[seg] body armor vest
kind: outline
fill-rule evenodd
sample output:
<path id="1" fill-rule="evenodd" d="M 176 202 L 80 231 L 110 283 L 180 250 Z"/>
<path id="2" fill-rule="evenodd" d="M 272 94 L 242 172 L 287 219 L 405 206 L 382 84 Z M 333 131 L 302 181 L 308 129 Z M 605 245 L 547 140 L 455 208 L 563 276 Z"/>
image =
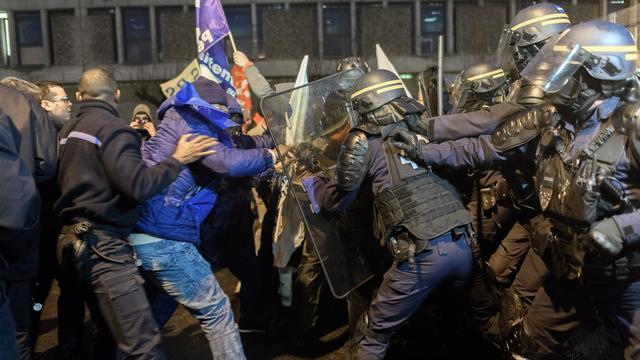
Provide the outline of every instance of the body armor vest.
<path id="1" fill-rule="evenodd" d="M 407 231 L 414 239 L 426 241 L 437 237 L 454 228 L 468 224 L 472 221 L 469 212 L 465 207 L 454 187 L 447 181 L 432 172 L 417 165 L 409 159 L 402 157 L 398 149 L 391 145 L 390 139 L 386 139 L 383 144 L 385 157 L 390 177 L 390 187 L 378 195 L 374 201 L 376 237 L 383 243 L 396 232 Z"/>
<path id="2" fill-rule="evenodd" d="M 629 210 L 624 187 L 614 177 L 615 168 L 625 147 L 627 137 L 616 131 L 611 120 L 601 126 L 599 134 L 576 157 L 572 157 L 566 149 L 570 136 L 569 132 L 559 127 L 548 128 L 542 134 L 537 156 L 536 186 L 541 206 L 552 226 L 547 236 L 534 236 L 532 246 L 540 255 L 544 255 L 546 248 L 551 249 L 547 253 L 550 258 L 550 270 L 555 276 L 572 279 L 579 278 L 582 273 L 586 251 L 581 242 L 581 236 L 588 232 L 592 224 L 607 217 Z M 623 269 L 628 273 L 628 266 L 638 260 L 634 252 L 622 258 L 627 266 Z M 610 265 L 599 261 L 591 262 L 591 268 L 605 269 Z"/>
<path id="3" fill-rule="evenodd" d="M 536 185 L 542 210 L 549 214 L 554 218 L 573 227 L 588 229 L 590 225 L 596 221 L 615 214 L 621 210 L 616 207 L 624 198 L 624 191 L 613 176 L 616 165 L 625 146 L 626 136 L 615 131 L 611 122 L 607 122 L 601 128 L 599 135 L 575 158 L 568 153 L 566 147 L 569 135 L 566 130 L 555 128 L 549 129 L 542 134 L 540 147 L 538 151 L 538 164 L 536 176 Z"/>

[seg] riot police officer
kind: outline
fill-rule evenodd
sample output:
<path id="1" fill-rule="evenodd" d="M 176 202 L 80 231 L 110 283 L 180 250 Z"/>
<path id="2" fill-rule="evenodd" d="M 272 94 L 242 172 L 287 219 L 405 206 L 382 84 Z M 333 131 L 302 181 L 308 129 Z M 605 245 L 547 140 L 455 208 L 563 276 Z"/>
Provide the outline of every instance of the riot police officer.
<path id="1" fill-rule="evenodd" d="M 523 76 L 539 86 L 540 100 L 552 103 L 528 111 L 504 123 L 490 136 L 459 140 L 454 144 L 418 146 L 410 133 L 399 135 L 400 146 L 412 156 L 433 165 L 451 165 L 457 167 L 491 165 L 504 160 L 526 161 L 535 168 L 535 185 L 543 215 L 532 236 L 532 247 L 544 260 L 553 276 L 548 276 L 524 317 L 512 325 L 508 344 L 512 352 L 532 358 L 556 352 L 581 321 L 595 313 L 594 308 L 616 320 L 628 341 L 624 358 L 633 359 L 640 357 L 640 323 L 636 315 L 640 307 L 640 254 L 638 250 L 640 214 L 636 209 L 640 200 L 635 190 L 640 186 L 640 109 L 637 99 L 637 80 L 634 75 L 637 53 L 635 38 L 622 26 L 603 21 L 590 21 L 573 27 L 552 42 L 547 43 L 523 71 Z M 621 106 L 621 97 L 628 102 Z"/>
<path id="2" fill-rule="evenodd" d="M 507 168 L 505 178 L 500 170 L 473 171 L 469 173 L 472 180 L 472 190 L 467 208 L 471 211 L 474 229 L 478 236 L 477 244 L 473 248 L 476 261 L 478 265 L 473 277 L 470 293 L 471 318 L 487 340 L 498 348 L 502 348 L 497 315 L 500 308 L 499 293 L 509 288 L 529 249 L 529 232 L 519 221 L 526 223 L 526 218 L 517 205 L 517 201 L 511 195 L 509 183 L 515 183 L 512 172 Z M 451 96 L 454 111 L 472 111 L 490 106 L 504 101 L 510 94 L 505 72 L 495 65 L 488 63 L 479 63 L 466 68 L 458 77 L 452 87 Z"/>
<path id="3" fill-rule="evenodd" d="M 509 84 L 506 73 L 499 67 L 490 63 L 482 62 L 470 66 L 466 68 L 459 74 L 451 87 L 450 96 L 452 107 L 451 113 L 467 113 L 487 108 L 490 106 L 506 101 L 509 91 Z"/>
<path id="4" fill-rule="evenodd" d="M 532 92 L 536 92 L 535 88 L 521 87 L 518 73 L 543 45 L 551 37 L 558 34 L 567 29 L 570 25 L 569 17 L 560 6 L 549 3 L 540 3 L 527 7 L 516 14 L 510 25 L 506 26 L 498 48 L 498 63 L 499 67 L 506 70 L 506 78 L 509 83 L 509 96 L 503 101 L 476 111 L 432 117 L 424 115 L 417 120 L 415 125 L 409 124 L 411 129 L 425 136 L 432 142 L 439 142 L 477 136 L 490 133 L 506 119 L 530 106 L 535 105 L 536 96 L 526 95 Z M 520 92 L 525 94 L 516 97 Z"/>
<path id="5" fill-rule="evenodd" d="M 334 176 L 327 183 L 317 176 L 308 193 L 318 194 L 316 200 L 324 211 L 339 213 L 349 208 L 357 195 L 363 192 L 373 192 L 374 230 L 376 238 L 390 249 L 394 257 L 394 263 L 386 273 L 374 300 L 359 324 L 356 338 L 358 358 L 383 358 L 391 336 L 398 327 L 405 322 L 437 286 L 445 282 L 460 290 L 467 283 L 472 267 L 472 257 L 469 234 L 470 214 L 465 208 L 453 186 L 434 172 L 419 166 L 402 156 L 391 144 L 387 135 L 393 128 L 406 128 L 407 119 L 418 116 L 424 109 L 419 103 L 407 97 L 400 79 L 389 70 L 376 70 L 363 75 L 351 89 L 350 100 L 361 122 L 352 129 L 341 145 Z"/>

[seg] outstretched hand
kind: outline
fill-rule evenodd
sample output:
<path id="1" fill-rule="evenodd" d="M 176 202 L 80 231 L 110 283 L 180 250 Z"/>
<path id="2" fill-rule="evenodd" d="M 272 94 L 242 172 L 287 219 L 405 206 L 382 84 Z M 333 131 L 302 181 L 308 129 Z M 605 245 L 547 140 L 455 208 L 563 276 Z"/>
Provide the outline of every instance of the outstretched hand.
<path id="1" fill-rule="evenodd" d="M 219 142 L 215 139 L 204 135 L 200 135 L 193 137 L 193 134 L 185 134 L 180 137 L 176 148 L 172 156 L 174 158 L 182 164 L 188 164 L 200 159 L 201 158 L 217 152 L 214 150 L 209 149 Z"/>

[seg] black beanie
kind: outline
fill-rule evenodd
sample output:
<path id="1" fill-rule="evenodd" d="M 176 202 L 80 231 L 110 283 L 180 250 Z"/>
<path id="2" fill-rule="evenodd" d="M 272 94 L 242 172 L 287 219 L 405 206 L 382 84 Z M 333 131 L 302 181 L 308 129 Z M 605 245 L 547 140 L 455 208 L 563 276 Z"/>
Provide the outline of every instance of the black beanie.
<path id="1" fill-rule="evenodd" d="M 211 104 L 215 104 L 227 106 L 227 100 L 226 91 L 217 83 L 204 77 L 200 76 L 195 80 L 192 84 L 200 97 L 207 102 Z"/>

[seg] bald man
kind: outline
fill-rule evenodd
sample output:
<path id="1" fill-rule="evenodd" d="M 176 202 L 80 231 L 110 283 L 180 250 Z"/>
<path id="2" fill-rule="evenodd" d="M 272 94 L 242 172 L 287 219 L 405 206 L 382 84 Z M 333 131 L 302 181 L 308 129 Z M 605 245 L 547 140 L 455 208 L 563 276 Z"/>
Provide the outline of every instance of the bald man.
<path id="1" fill-rule="evenodd" d="M 175 179 L 182 166 L 212 153 L 209 149 L 216 141 L 207 137 L 186 135 L 180 138 L 172 156 L 147 169 L 141 157 L 139 135 L 120 118 L 116 109 L 121 94 L 113 76 L 106 69 L 94 68 L 86 71 L 81 77 L 76 95 L 79 106 L 77 117 L 65 125 L 60 134 L 60 154 L 58 182 L 62 194 L 54 208 L 64 225 L 58 241 L 57 257 L 63 270 L 72 273 L 78 270 L 78 276 L 89 294 L 87 302 L 98 330 L 97 340 L 101 343 L 94 347 L 94 359 L 114 359 L 116 343 L 124 359 L 152 359 L 165 358 L 159 348 L 160 336 L 142 286 L 143 281 L 138 271 L 134 254 L 127 238 L 137 220 L 139 203 L 161 191 Z"/>

